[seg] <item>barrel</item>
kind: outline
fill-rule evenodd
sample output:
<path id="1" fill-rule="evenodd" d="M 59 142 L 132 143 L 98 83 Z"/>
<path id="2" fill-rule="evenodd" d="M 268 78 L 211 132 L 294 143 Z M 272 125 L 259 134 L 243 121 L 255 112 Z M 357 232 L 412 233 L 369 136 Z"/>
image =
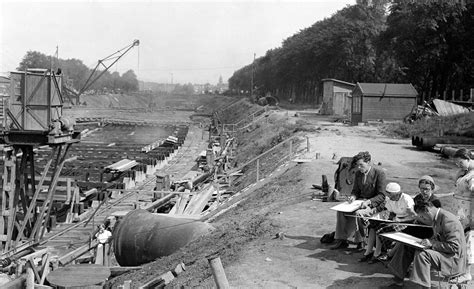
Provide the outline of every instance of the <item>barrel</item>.
<path id="1" fill-rule="evenodd" d="M 169 255 L 173 253 L 193 240 L 210 232 L 213 228 L 210 224 L 191 219 L 177 218 L 154 214 L 142 209 L 130 211 L 116 227 L 113 234 L 113 241 L 116 260 L 122 266 L 136 266 L 156 260 L 158 258 Z"/>

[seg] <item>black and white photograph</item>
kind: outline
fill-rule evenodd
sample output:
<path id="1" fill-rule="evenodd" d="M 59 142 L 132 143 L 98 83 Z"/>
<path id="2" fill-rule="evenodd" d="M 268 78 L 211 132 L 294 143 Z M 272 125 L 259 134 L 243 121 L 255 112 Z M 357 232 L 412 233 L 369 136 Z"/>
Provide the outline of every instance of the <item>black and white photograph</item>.
<path id="1" fill-rule="evenodd" d="M 0 0 L 0 289 L 92 288 L 116 289 L 187 288 L 316 288 L 339 289 L 406 288 L 473 289 L 474 264 L 474 0 L 136 0 Z"/>

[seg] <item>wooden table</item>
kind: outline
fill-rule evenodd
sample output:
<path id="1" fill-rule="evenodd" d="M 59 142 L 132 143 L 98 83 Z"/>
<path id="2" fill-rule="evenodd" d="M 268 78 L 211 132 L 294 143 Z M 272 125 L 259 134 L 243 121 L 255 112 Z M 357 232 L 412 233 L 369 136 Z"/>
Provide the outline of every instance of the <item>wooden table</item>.
<path id="1" fill-rule="evenodd" d="M 57 288 L 71 288 L 82 287 L 97 285 L 101 285 L 110 276 L 111 272 L 109 268 L 101 265 L 91 264 L 78 264 L 57 269 L 51 272 L 46 278 L 49 283 L 53 286 Z"/>

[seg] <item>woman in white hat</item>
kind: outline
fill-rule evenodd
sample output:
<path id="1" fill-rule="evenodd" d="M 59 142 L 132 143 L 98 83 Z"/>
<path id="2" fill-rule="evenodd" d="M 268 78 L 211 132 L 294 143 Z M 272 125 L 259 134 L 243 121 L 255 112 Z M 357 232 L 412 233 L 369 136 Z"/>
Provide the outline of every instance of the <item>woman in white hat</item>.
<path id="1" fill-rule="evenodd" d="M 392 182 L 387 184 L 385 191 L 386 195 L 385 206 L 386 212 L 380 212 L 379 215 L 389 215 L 388 219 L 398 223 L 389 223 L 381 221 L 370 229 L 369 233 L 369 237 L 366 250 L 363 258 L 359 259 L 360 262 L 368 261 L 371 265 L 372 264 L 378 261 L 386 261 L 386 255 L 382 255 L 382 249 L 383 243 L 379 235 L 381 233 L 393 231 L 401 231 L 407 228 L 407 226 L 399 223 L 412 223 L 415 219 L 412 213 L 414 202 L 411 196 L 402 192 L 399 184 Z M 375 242 L 375 251 L 373 248 Z"/>

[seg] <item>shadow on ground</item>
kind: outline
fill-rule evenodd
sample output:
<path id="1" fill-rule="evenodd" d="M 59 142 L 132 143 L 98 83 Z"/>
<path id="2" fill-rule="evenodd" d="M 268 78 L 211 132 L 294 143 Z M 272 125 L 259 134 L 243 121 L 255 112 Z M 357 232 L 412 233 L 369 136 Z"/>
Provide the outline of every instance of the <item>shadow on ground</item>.
<path id="1" fill-rule="evenodd" d="M 332 284 L 325 288 L 330 289 L 341 289 L 346 288 L 357 289 L 378 288 L 382 289 L 383 288 L 392 288 L 388 286 L 393 283 L 392 277 L 372 277 L 368 278 L 360 277 L 353 276 L 348 278 L 339 280 L 335 280 Z M 416 284 L 405 280 L 404 289 L 413 289 L 418 288 Z"/>
<path id="2" fill-rule="evenodd" d="M 285 235 L 285 237 L 289 239 L 299 240 L 306 241 L 293 246 L 300 249 L 311 250 L 315 250 L 323 247 L 319 240 L 320 239 L 319 237 L 305 236 L 297 236 Z"/>

